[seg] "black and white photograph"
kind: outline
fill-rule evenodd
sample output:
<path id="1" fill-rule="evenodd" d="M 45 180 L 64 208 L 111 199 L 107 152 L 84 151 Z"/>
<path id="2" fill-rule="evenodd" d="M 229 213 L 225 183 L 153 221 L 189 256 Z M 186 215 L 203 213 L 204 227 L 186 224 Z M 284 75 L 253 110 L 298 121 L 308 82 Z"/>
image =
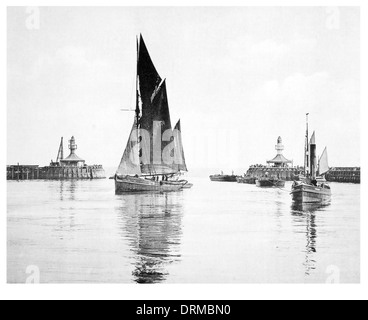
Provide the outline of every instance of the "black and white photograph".
<path id="1" fill-rule="evenodd" d="M 268 6 L 6 6 L 6 165 L 5 200 L 6 284 L 104 284 L 141 285 L 226 284 L 318 284 L 323 286 L 362 283 L 361 175 L 362 141 L 361 83 L 362 11 L 361 6 Z"/>

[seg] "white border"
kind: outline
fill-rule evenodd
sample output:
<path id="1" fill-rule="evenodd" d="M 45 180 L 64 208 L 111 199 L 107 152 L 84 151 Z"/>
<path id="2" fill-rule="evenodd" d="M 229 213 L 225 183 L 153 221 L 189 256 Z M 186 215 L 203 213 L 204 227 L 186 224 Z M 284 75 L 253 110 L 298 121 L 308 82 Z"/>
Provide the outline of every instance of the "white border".
<path id="1" fill-rule="evenodd" d="M 0 232 L 2 236 L 0 242 L 0 299 L 7 299 L 104 299 L 114 300 L 119 299 L 223 299 L 289 299 L 366 299 L 368 295 L 367 280 L 368 267 L 367 262 L 367 198 L 361 197 L 361 285 L 339 285 L 335 286 L 325 285 L 152 285 L 148 286 L 132 285 L 40 285 L 36 286 L 16 285 L 6 285 L 6 278 L 6 183 L 5 176 L 6 152 L 1 152 L 0 160 L 4 178 L 1 184 L 1 207 Z M 363 1 L 294 1 L 240 1 L 236 0 L 218 1 L 169 1 L 155 1 L 154 5 L 165 6 L 246 6 L 361 6 L 361 39 L 362 43 L 361 64 L 361 106 L 367 106 L 367 65 L 366 58 L 368 54 L 367 46 L 368 16 L 368 5 Z M 66 1 L 43 0 L 35 2 L 25 1 L 7 1 L 0 7 L 1 27 L 1 61 L 3 66 L 2 70 L 7 70 L 6 55 L 6 6 L 79 6 L 83 5 L 96 6 L 153 6 L 153 1 L 112 1 L 108 0 L 100 1 Z M 0 146 L 1 150 L 7 150 L 6 143 L 6 72 L 3 72 L 1 78 L 1 124 L 0 129 L 1 133 Z M 366 108 L 361 107 L 361 149 L 361 163 L 368 163 L 366 141 L 368 126 Z M 367 176 L 364 168 L 362 174 L 362 195 L 368 195 L 365 184 Z"/>

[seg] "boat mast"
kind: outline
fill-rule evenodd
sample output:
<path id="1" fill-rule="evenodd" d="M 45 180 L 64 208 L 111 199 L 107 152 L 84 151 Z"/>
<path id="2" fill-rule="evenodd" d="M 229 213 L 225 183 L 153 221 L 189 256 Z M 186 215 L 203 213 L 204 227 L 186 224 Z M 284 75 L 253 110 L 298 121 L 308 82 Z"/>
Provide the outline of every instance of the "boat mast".
<path id="1" fill-rule="evenodd" d="M 306 116 L 306 130 L 305 145 L 305 149 L 304 166 L 304 173 L 307 178 L 309 174 L 309 117 L 309 113 L 307 113 Z"/>
<path id="2" fill-rule="evenodd" d="M 138 85 L 139 87 L 138 80 L 138 73 L 139 55 L 139 45 L 138 36 L 137 38 L 137 61 L 136 84 L 136 113 L 137 129 L 139 129 L 140 112 L 139 103 L 139 92 Z"/>

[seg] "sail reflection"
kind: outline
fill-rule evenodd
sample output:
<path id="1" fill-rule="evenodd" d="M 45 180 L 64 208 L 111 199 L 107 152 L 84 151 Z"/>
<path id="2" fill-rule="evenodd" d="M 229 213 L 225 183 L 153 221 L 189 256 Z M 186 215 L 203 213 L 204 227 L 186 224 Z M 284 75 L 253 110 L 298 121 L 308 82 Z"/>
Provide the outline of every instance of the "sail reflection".
<path id="1" fill-rule="evenodd" d="M 305 268 L 305 275 L 310 276 L 313 271 L 316 270 L 317 266 L 316 256 L 317 250 L 317 242 L 318 232 L 317 234 L 318 227 L 316 221 L 316 214 L 321 214 L 324 210 L 329 204 L 298 203 L 297 203 L 293 203 L 291 208 L 294 219 L 294 224 L 296 227 L 299 226 L 305 227 L 306 243 L 305 256 L 305 260 L 303 264 Z"/>
<path id="2" fill-rule="evenodd" d="M 134 263 L 133 280 L 138 283 L 159 283 L 165 281 L 169 274 L 166 268 L 171 264 L 181 260 L 180 249 L 182 233 L 182 216 L 183 210 L 181 194 L 172 193 L 168 194 L 129 194 L 122 196 L 123 204 L 118 210 L 120 216 L 122 220 L 123 235 L 128 241 L 133 255 Z"/>

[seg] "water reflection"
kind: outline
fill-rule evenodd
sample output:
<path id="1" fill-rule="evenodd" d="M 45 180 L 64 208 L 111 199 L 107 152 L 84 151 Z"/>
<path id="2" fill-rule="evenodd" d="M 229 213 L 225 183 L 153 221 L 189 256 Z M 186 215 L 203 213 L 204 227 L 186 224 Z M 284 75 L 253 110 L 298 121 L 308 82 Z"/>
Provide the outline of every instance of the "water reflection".
<path id="1" fill-rule="evenodd" d="M 302 214 L 311 213 L 315 213 L 318 211 L 324 211 L 322 210 L 330 205 L 330 203 L 325 204 L 317 203 L 301 203 L 293 202 L 292 207 L 292 209 L 291 207 L 293 213 Z"/>
<path id="2" fill-rule="evenodd" d="M 72 236 L 72 232 L 75 226 L 75 208 L 67 201 L 72 201 L 72 202 L 76 200 L 77 186 L 77 182 L 74 180 L 61 180 L 57 182 L 59 185 L 59 198 L 61 202 L 58 219 L 58 223 L 55 231 L 58 236 L 59 240 L 64 240 L 68 236 Z"/>
<path id="3" fill-rule="evenodd" d="M 294 223 L 295 227 L 301 227 L 306 228 L 305 234 L 306 236 L 306 241 L 305 260 L 303 264 L 305 268 L 305 275 L 310 276 L 313 271 L 316 270 L 317 266 L 316 256 L 317 250 L 317 233 L 318 227 L 316 221 L 316 215 L 323 212 L 325 207 L 330 204 L 319 204 L 293 203 L 291 208 L 294 219 Z"/>
<path id="4" fill-rule="evenodd" d="M 55 181 L 55 185 L 51 187 L 59 190 L 58 191 L 60 201 L 65 201 L 69 200 L 73 201 L 76 199 L 77 189 L 77 181 L 75 180 L 58 180 L 60 181 Z"/>
<path id="5" fill-rule="evenodd" d="M 133 256 L 134 271 L 133 272 L 133 280 L 138 283 L 159 283 L 165 281 L 168 276 L 167 267 L 171 264 L 180 261 L 180 248 L 182 233 L 182 224 L 183 204 L 182 193 L 172 193 L 168 194 L 153 194 L 127 195 L 121 196 L 123 205 L 117 209 L 119 216 L 122 220 L 122 236 L 128 240 Z"/>
<path id="6" fill-rule="evenodd" d="M 280 234 L 282 233 L 283 229 L 282 222 L 282 218 L 284 214 L 285 209 L 285 205 L 283 201 L 282 202 L 282 197 L 283 195 L 281 190 L 277 190 L 277 195 L 275 200 L 276 206 L 276 213 L 275 217 L 277 222 L 277 229 Z"/>
<path id="7" fill-rule="evenodd" d="M 60 201 L 64 201 L 64 181 L 60 181 L 60 185 L 59 189 L 60 187 L 59 193 L 60 197 Z"/>

